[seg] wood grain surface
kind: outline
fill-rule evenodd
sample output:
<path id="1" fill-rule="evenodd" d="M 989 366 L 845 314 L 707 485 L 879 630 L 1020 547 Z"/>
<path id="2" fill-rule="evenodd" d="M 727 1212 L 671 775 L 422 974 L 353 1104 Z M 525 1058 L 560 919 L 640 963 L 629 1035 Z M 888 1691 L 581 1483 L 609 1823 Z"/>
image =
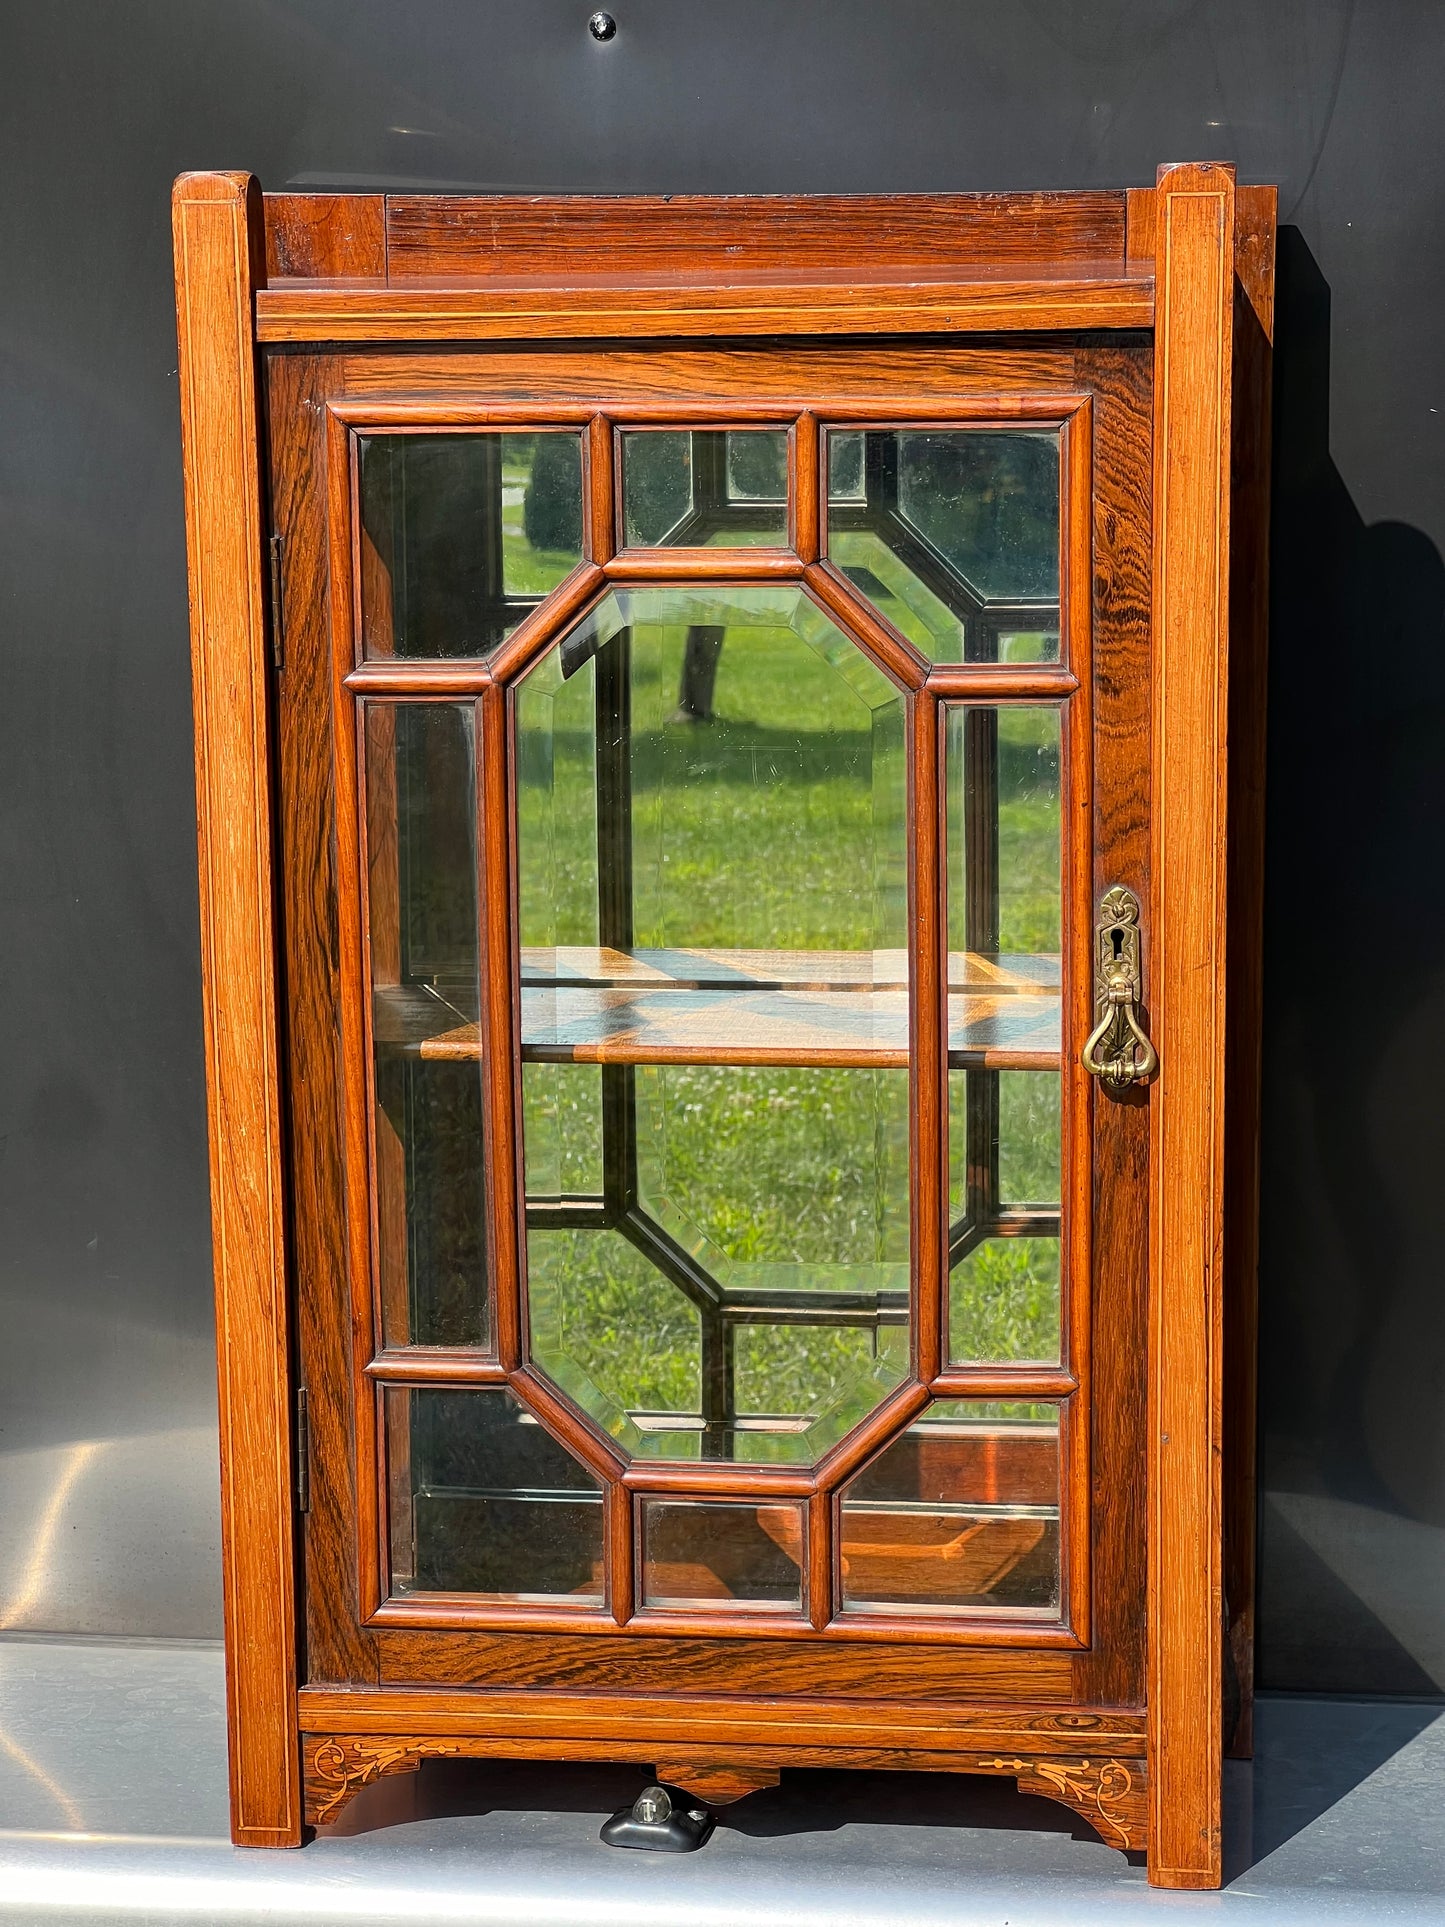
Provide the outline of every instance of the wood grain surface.
<path id="1" fill-rule="evenodd" d="M 173 209 L 195 728 L 202 965 L 217 1333 L 229 1745 L 233 1835 L 242 1844 L 286 1846 L 301 1839 L 292 1527 L 291 1405 L 275 961 L 267 675 L 271 653 L 262 577 L 263 531 L 251 300 L 261 269 L 260 191 L 245 174 L 192 174 L 176 182 Z"/>
<path id="2" fill-rule="evenodd" d="M 1156 337 L 1152 957 L 1149 967 L 1160 1069 L 1152 1094 L 1149 1495 L 1151 1881 L 1170 1888 L 1216 1887 L 1221 1877 L 1223 1583 L 1221 1502 L 1226 961 L 1227 736 L 1230 461 L 1235 220 L 1233 170 L 1222 166 L 1180 166 L 1160 171 L 1157 231 L 1160 308 Z"/>
<path id="3" fill-rule="evenodd" d="M 280 281 L 256 294 L 256 337 L 264 343 L 350 342 L 428 342 L 747 335 L 792 336 L 1036 331 L 1149 327 L 1154 319 L 1153 278 L 1107 262 L 1024 272 L 1013 266 L 971 270 L 968 278 L 919 270 L 819 273 L 803 280 L 793 273 L 729 273 L 725 279 L 668 274 L 649 286 L 630 276 L 602 275 L 516 280 L 499 277 L 413 281 Z"/>
<path id="4" fill-rule="evenodd" d="M 619 274 L 633 277 L 729 267 L 754 271 L 830 270 L 855 273 L 860 258 L 888 267 L 967 267 L 982 261 L 1060 263 L 1124 259 L 1125 196 L 1116 190 L 1091 192 L 856 196 L 843 195 L 507 196 L 391 195 L 385 200 L 389 272 L 396 278 L 453 274 L 566 276 L 575 272 L 578 259 L 612 261 Z"/>
<path id="5" fill-rule="evenodd" d="M 205 1002 L 218 1308 L 233 1819 L 238 1842 L 293 1845 L 306 1817 L 330 1815 L 360 1784 L 429 1755 L 630 1759 L 718 1797 L 770 1782 L 782 1764 L 995 1771 L 1071 1806 L 1117 1846 L 1149 1845 L 1151 1881 L 1215 1886 L 1226 1681 L 1247 1748 L 1253 1617 L 1253 1437 L 1265 516 L 1274 197 L 1207 166 L 1162 170 L 1157 189 L 1090 195 L 705 198 L 260 195 L 246 175 L 185 176 L 176 189 L 177 284 L 196 713 Z M 901 954 L 575 949 L 517 954 L 511 683 L 609 584 L 713 573 L 716 557 L 616 550 L 618 426 L 783 426 L 788 430 L 792 553 L 734 558 L 729 576 L 783 574 L 861 638 L 908 700 L 913 787 L 911 962 Z M 915 1373 L 813 1469 L 629 1462 L 528 1363 L 518 1113 L 522 1058 L 619 1066 L 653 1063 L 913 1065 Z M 929 665 L 821 555 L 827 431 L 950 423 L 1054 426 L 1062 436 L 1061 665 Z M 356 534 L 355 434 L 562 424 L 584 436 L 584 563 L 486 661 L 410 662 L 388 655 L 384 620 L 361 661 L 356 584 L 378 573 Z M 378 1399 L 388 1387 L 505 1384 L 605 1482 L 607 1605 L 491 1605 L 467 1595 L 387 1595 L 388 1504 L 410 1504 L 410 1466 L 378 1440 Z M 946 1065 L 1058 1069 L 1064 1085 L 1062 1210 L 1034 1235 L 1063 1235 L 1063 1352 L 1051 1367 L 943 1364 Z M 366 936 L 394 915 L 369 895 L 358 809 L 358 717 L 377 698 L 476 701 L 483 987 L 409 984 Z M 941 705 L 954 701 L 1063 705 L 1063 957 L 944 954 Z M 399 1247 L 400 1141 L 369 1113 L 372 1052 L 482 1060 L 494 1355 L 460 1349 L 387 1345 L 384 1252 Z M 1059 1401 L 1035 1516 L 982 1528 L 840 1519 L 840 1496 L 923 1407 L 940 1396 Z M 678 1608 L 636 1610 L 637 1509 L 662 1493 L 749 1502 L 782 1520 L 806 1610 L 745 1614 L 716 1586 Z M 1094 903 L 1115 882 L 1144 900 L 1145 1011 L 1163 1062 L 1154 1089 L 1115 1098 L 1092 1086 L 1076 1060 L 1090 1012 Z M 948 1617 L 846 1609 L 843 1560 L 946 1598 L 945 1558 L 1000 1583 L 1058 1530 L 1063 1610 Z M 311 1425 L 304 1593 L 295 1576 L 287 1261 Z M 262 443 L 282 594 L 268 631 Z M 256 343 L 279 344 L 265 363 L 269 435 L 257 421 Z M 282 865 L 272 876 L 274 775 Z"/>

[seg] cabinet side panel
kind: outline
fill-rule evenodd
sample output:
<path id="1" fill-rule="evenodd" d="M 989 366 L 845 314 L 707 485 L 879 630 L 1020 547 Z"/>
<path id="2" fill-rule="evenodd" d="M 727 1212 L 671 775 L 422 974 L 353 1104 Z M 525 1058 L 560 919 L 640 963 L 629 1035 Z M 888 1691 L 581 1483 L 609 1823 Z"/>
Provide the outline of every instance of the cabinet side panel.
<path id="1" fill-rule="evenodd" d="M 1253 187 L 1236 190 L 1230 594 L 1228 976 L 1225 1204 L 1224 1492 L 1226 1649 L 1224 1692 L 1225 1736 L 1228 1753 L 1244 1758 L 1252 1753 L 1256 1568 L 1258 1253 L 1265 757 L 1266 743 L 1270 418 L 1276 189 Z"/>
<path id="2" fill-rule="evenodd" d="M 1156 1885 L 1198 1888 L 1219 1885 L 1222 1754 L 1222 1317 L 1229 513 L 1234 213 L 1233 170 L 1205 165 L 1162 170 L 1157 221 L 1158 319 L 1156 337 L 1153 908 L 1144 961 L 1161 1069 L 1152 1091 L 1149 1396 L 1149 1600 L 1150 1878 Z"/>
<path id="3" fill-rule="evenodd" d="M 292 1471 L 272 894 L 265 632 L 252 302 L 261 237 L 260 192 L 244 174 L 182 176 L 173 205 L 196 742 L 202 964 L 217 1323 L 225 1619 L 233 1836 L 239 1845 L 299 1845 L 301 1829 L 295 1675 Z"/>

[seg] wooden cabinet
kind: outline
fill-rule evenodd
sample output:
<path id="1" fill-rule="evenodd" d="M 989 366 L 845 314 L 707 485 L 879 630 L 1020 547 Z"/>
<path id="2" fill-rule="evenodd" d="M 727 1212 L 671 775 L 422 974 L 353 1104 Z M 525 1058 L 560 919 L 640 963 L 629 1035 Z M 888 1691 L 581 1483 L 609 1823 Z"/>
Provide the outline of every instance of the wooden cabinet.
<path id="1" fill-rule="evenodd" d="M 175 192 L 220 1366 L 233 1813 L 239 1843 L 292 1846 L 370 1780 L 440 1754 L 626 1760 L 711 1799 L 737 1798 L 797 1764 L 1001 1773 L 1071 1806 L 1168 1886 L 1218 1884 L 1222 1753 L 1248 1744 L 1253 1586 L 1252 1388 L 1267 420 L 1275 195 L 1217 166 L 1178 166 L 1129 193 L 773 200 L 263 196 L 244 175 L 186 175 Z"/>

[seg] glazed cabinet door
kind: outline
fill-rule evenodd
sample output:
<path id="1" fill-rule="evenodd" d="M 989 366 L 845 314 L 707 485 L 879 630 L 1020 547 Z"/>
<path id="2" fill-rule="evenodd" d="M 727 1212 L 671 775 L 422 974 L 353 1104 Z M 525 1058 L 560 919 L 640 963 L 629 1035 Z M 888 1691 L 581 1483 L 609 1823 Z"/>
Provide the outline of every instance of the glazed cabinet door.
<path id="1" fill-rule="evenodd" d="M 304 1680 L 795 1696 L 815 1701 L 977 1697 L 1044 1708 L 1142 1707 L 1147 1220 L 1150 341 L 1119 334 L 1051 343 L 271 356 L 266 371 L 281 653 L 278 686 L 291 1175 L 299 1344 L 310 1437 Z"/>

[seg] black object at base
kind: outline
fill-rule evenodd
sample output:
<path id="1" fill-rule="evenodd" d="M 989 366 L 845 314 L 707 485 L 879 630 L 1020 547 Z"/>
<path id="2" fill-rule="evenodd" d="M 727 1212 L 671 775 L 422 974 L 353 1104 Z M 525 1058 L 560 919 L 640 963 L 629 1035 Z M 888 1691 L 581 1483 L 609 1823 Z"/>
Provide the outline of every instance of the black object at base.
<path id="1" fill-rule="evenodd" d="M 604 1823 L 599 1838 L 610 1846 L 651 1851 L 678 1853 L 696 1851 L 712 1836 L 716 1822 L 711 1810 L 694 1803 L 676 1804 L 666 1789 L 654 1786 L 647 1788 L 631 1806 L 621 1809 Z"/>

